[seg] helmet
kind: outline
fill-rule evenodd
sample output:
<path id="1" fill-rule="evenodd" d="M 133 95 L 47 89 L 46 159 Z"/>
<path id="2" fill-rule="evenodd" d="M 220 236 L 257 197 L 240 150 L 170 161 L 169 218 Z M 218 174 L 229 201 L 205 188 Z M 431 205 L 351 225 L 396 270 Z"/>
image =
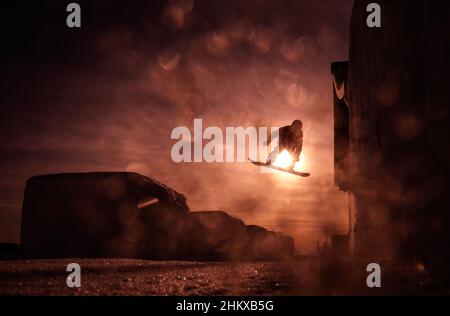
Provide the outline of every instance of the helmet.
<path id="1" fill-rule="evenodd" d="M 294 120 L 291 126 L 296 127 L 302 128 L 303 124 L 301 120 Z"/>

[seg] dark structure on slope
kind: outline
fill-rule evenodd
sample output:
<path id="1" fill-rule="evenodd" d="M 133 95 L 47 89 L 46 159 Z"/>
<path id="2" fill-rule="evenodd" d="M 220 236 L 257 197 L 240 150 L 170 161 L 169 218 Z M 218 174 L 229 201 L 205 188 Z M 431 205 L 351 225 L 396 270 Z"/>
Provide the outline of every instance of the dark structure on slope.
<path id="1" fill-rule="evenodd" d="M 381 28 L 370 28 L 366 26 L 368 0 L 357 0 L 354 5 L 350 30 L 350 43 L 349 62 L 333 63 L 335 126 L 335 183 L 342 190 L 348 192 L 356 212 L 355 241 L 355 254 L 377 260 L 384 258 L 394 258 L 423 264 L 429 270 L 450 272 L 450 188 L 449 184 L 450 154 L 448 143 L 450 120 L 450 59 L 450 3 L 446 1 L 404 0 L 390 1 L 380 0 L 382 23 Z"/>
<path id="2" fill-rule="evenodd" d="M 185 196 L 156 181 L 135 173 L 98 173 L 79 173 L 38 176 L 29 179 L 26 186 L 22 215 L 21 250 L 25 257 L 117 257 L 161 259 L 248 260 L 259 260 L 280 259 L 294 254 L 294 242 L 292 238 L 250 226 L 246 226 L 242 221 L 233 218 L 223 212 L 204 212 L 190 213 Z"/>

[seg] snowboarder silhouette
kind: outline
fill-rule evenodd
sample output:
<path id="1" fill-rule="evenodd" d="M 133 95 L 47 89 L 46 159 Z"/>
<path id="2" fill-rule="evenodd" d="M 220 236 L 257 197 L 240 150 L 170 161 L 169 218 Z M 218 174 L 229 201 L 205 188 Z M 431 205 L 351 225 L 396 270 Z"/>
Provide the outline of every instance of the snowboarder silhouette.
<path id="1" fill-rule="evenodd" d="M 266 164 L 270 164 L 274 163 L 279 153 L 283 152 L 285 150 L 289 153 L 292 159 L 292 164 L 287 168 L 291 171 L 294 167 L 296 162 L 299 161 L 302 149 L 303 143 L 303 129 L 302 131 L 303 124 L 301 120 L 294 120 L 290 126 L 286 126 L 279 128 L 279 130 L 269 135 L 269 139 L 267 141 L 267 145 L 269 145 L 273 139 L 277 137 L 276 133 L 278 132 L 278 145 L 269 155 L 267 159 Z"/>

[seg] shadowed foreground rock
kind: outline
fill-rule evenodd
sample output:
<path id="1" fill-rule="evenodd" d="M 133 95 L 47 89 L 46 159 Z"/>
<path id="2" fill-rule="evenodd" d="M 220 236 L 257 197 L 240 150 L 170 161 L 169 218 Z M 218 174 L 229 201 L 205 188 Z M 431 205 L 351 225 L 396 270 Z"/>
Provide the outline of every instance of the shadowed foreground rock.
<path id="1" fill-rule="evenodd" d="M 28 179 L 26 187 L 22 214 L 21 247 L 22 255 L 26 257 L 56 258 L 61 257 L 116 257 L 166 259 L 240 260 L 269 260 L 289 257 L 294 254 L 294 239 L 255 226 L 246 226 L 241 220 L 233 218 L 224 212 L 190 212 L 183 195 L 156 181 L 135 173 L 111 173 L 79 173 L 38 176 Z"/>
<path id="2" fill-rule="evenodd" d="M 242 220 L 232 217 L 226 213 L 221 211 L 207 211 L 203 212 L 195 212 L 191 213 L 192 219 L 202 227 L 205 227 L 201 234 L 194 235 L 197 240 L 193 243 L 196 247 L 194 251 L 197 255 L 205 258 L 236 259 L 277 259 L 291 255 L 294 251 L 294 240 L 292 237 L 284 236 L 278 233 L 268 231 L 262 227 L 251 225 L 246 225 Z"/>

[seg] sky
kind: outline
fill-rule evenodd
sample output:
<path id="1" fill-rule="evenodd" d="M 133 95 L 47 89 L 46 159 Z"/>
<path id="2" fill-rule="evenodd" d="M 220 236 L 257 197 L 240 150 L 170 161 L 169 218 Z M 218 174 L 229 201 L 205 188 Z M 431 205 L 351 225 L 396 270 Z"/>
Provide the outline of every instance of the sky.
<path id="1" fill-rule="evenodd" d="M 1 96 L 0 119 L 0 242 L 18 242 L 20 233 L 20 215 L 25 180 L 34 175 L 64 172 L 114 171 L 135 171 L 158 180 L 184 194 L 192 211 L 223 210 L 245 221 L 294 236 L 298 253 L 309 253 L 330 234 L 347 231 L 347 198 L 333 185 L 333 113 L 330 62 L 348 59 L 348 34 L 352 0 L 317 1 L 313 0 L 257 0 L 237 1 L 175 0 L 170 1 L 127 2 L 121 1 L 81 1 L 82 25 L 80 29 L 68 29 L 65 24 L 65 3 L 60 1 L 42 1 L 26 5 L 10 4 L 2 21 L 2 37 L 5 43 L 0 71 Z M 175 141 L 171 139 L 171 130 L 178 126 L 186 126 L 192 130 L 194 118 L 202 118 L 204 127 L 265 127 L 289 125 L 296 118 L 304 123 L 303 169 L 312 176 L 305 178 L 279 173 L 265 174 L 249 163 L 173 163 L 170 153 Z"/>

